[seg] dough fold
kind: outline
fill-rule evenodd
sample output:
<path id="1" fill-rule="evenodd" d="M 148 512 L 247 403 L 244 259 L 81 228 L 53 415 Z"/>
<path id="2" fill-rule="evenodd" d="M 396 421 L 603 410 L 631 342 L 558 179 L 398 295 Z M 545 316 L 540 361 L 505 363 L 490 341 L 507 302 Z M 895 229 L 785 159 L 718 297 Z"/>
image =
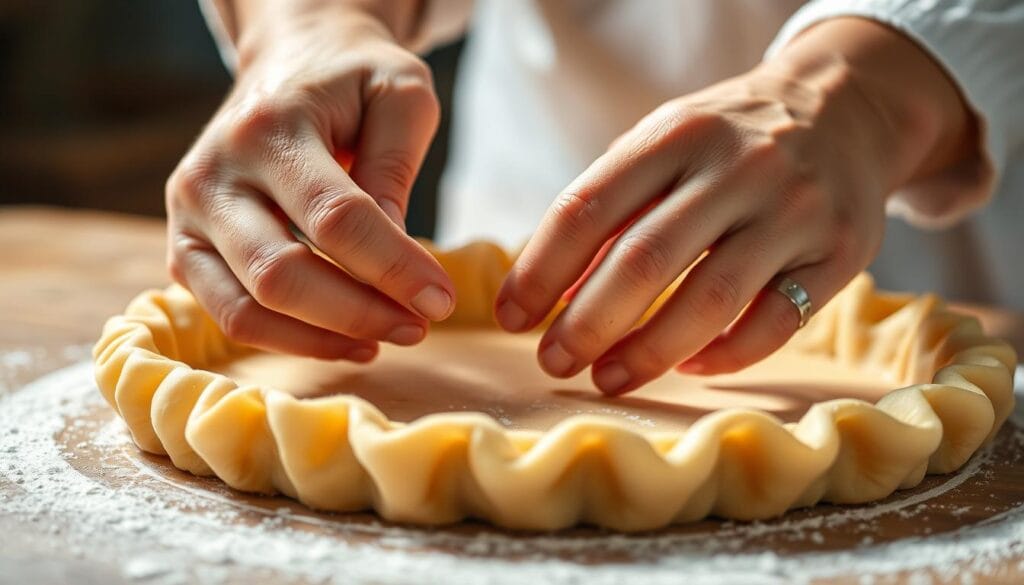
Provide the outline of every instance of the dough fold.
<path id="1" fill-rule="evenodd" d="M 179 286 L 145 292 L 106 324 L 93 352 L 98 388 L 127 425 L 137 446 L 148 453 L 168 455 L 175 466 L 198 475 L 216 475 L 233 488 L 250 492 L 287 494 L 316 509 L 339 511 L 373 510 L 390 520 L 438 525 L 474 516 L 507 528 L 549 530 L 587 523 L 624 531 L 647 530 L 712 515 L 741 520 L 769 518 L 815 502 L 856 503 L 871 501 L 919 483 L 926 473 L 947 473 L 958 469 L 998 430 L 1013 408 L 1012 378 L 1017 356 L 1007 343 L 985 336 L 976 320 L 948 311 L 936 297 L 879 293 L 868 275 L 859 275 L 788 343 L 792 348 L 890 377 L 896 387 L 875 404 L 844 397 L 814 404 L 798 422 L 785 424 L 763 411 L 730 408 L 704 416 L 683 432 L 638 432 L 609 417 L 583 414 L 566 418 L 548 431 L 508 430 L 485 414 L 458 412 L 429 415 L 407 424 L 391 421 L 369 402 L 348 394 L 302 400 L 272 388 L 240 384 L 203 368 L 253 352 L 228 340 L 187 291 Z M 513 258 L 494 244 L 478 243 L 449 252 L 430 248 L 455 281 L 460 303 L 444 327 L 493 327 L 490 304 Z"/>

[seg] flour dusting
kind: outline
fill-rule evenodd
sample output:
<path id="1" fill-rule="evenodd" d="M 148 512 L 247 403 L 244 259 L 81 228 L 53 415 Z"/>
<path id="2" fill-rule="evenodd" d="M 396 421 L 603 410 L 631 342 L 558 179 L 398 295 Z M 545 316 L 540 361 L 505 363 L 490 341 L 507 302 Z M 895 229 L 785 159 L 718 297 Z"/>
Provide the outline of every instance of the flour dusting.
<path id="1" fill-rule="evenodd" d="M 0 398 L 0 508 L 5 516 L 52 531 L 63 555 L 89 563 L 98 562 L 122 582 L 170 585 L 189 583 L 216 584 L 265 580 L 287 583 L 406 583 L 410 581 L 499 585 L 524 582 L 601 585 L 626 582 L 677 583 L 684 577 L 688 585 L 805 583 L 833 575 L 863 575 L 862 584 L 874 583 L 873 575 L 922 570 L 910 582 L 917 584 L 955 577 L 964 568 L 983 576 L 1013 559 L 1024 558 L 1024 508 L 1012 508 L 985 521 L 945 533 L 886 542 L 877 535 L 878 519 L 893 515 L 917 523 L 934 511 L 931 500 L 987 473 L 992 448 L 981 451 L 961 471 L 924 490 L 897 496 L 874 506 L 824 508 L 821 513 L 798 515 L 770 522 L 723 522 L 706 531 L 622 535 L 605 532 L 521 535 L 472 525 L 467 529 L 434 529 L 394 525 L 362 514 L 357 522 L 344 515 L 317 515 L 297 505 L 266 507 L 245 502 L 225 488 L 215 489 L 162 472 L 159 465 L 137 454 L 120 419 L 85 416 L 105 406 L 91 379 L 91 364 L 81 362 Z M 864 535 L 857 546 L 839 551 L 786 552 L 749 546 L 765 536 L 814 545 L 826 545 L 828 532 L 838 529 Z M 77 467 L 80 454 L 90 449 L 108 453 L 87 474 Z M 1024 450 L 1024 414 L 1019 407 L 1011 439 Z M 31 355 L 3 354 L 0 370 L 31 360 Z M 942 510 L 957 517 L 972 514 L 971 505 Z M 17 547 L 11 553 L 0 547 L 0 561 L 19 555 Z M 17 537 L 0 537 L 0 545 L 16 545 Z M 39 550 L 41 543 L 26 543 L 26 550 Z M 62 437 L 82 437 L 66 445 Z"/>

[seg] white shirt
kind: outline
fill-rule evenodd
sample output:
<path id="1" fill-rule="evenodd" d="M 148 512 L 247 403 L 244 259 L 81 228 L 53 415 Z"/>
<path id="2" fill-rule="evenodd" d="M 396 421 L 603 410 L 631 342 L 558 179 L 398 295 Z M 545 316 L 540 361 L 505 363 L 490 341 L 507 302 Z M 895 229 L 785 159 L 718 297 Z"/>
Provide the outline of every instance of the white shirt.
<path id="1" fill-rule="evenodd" d="M 930 180 L 907 186 L 893 198 L 890 214 L 923 224 L 954 226 L 937 232 L 909 226 L 902 218 L 890 220 L 882 250 L 871 269 L 882 286 L 892 289 L 934 291 L 952 298 L 1002 304 L 1024 310 L 1024 82 L 1024 3 L 1017 0 L 819 0 L 807 3 L 792 0 L 475 0 L 427 0 L 423 21 L 411 47 L 420 51 L 461 31 L 468 21 L 469 35 L 456 85 L 449 165 L 442 180 L 437 239 L 446 246 L 483 238 L 518 247 L 532 232 L 555 195 L 605 150 L 609 142 L 661 103 L 750 69 L 807 27 L 826 18 L 854 15 L 874 19 L 904 32 L 927 50 L 949 73 L 982 123 L 982 156 Z M 968 194 L 955 206 L 948 205 L 952 191 Z"/>

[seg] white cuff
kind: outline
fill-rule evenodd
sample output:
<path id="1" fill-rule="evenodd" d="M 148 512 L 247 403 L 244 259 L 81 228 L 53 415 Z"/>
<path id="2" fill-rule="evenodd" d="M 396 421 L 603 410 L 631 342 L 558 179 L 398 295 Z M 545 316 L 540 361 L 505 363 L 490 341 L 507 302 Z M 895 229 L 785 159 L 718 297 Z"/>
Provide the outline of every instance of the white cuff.
<path id="1" fill-rule="evenodd" d="M 891 201 L 890 213 L 904 216 L 915 224 L 933 226 L 953 223 L 986 203 L 997 188 L 1011 154 L 1024 143 L 1024 51 L 1020 48 L 1024 34 L 1024 3 L 1017 0 L 934 0 L 930 2 L 907 0 L 816 0 L 807 4 L 790 18 L 766 52 L 766 58 L 770 58 L 802 31 L 823 20 L 844 16 L 857 16 L 876 20 L 902 32 L 915 41 L 951 76 L 979 121 L 982 142 L 979 156 L 932 177 L 904 186 Z"/>
<path id="2" fill-rule="evenodd" d="M 218 49 L 222 61 L 232 75 L 237 71 L 238 57 L 237 51 L 231 41 L 223 20 L 212 0 L 198 0 L 199 6 L 205 20 Z"/>

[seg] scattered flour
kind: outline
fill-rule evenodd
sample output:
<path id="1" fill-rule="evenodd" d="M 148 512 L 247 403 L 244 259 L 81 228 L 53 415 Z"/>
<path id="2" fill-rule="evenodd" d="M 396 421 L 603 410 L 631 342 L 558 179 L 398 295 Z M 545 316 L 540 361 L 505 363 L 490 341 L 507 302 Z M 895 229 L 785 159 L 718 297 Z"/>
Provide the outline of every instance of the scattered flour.
<path id="1" fill-rule="evenodd" d="M 99 447 L 127 453 L 128 437 L 119 420 L 89 428 L 83 416 L 103 401 L 91 380 L 91 364 L 81 363 L 49 375 L 20 390 L 0 398 L 0 509 L 5 518 L 57 532 L 61 554 L 85 562 L 101 561 L 125 582 L 170 585 L 193 583 L 214 585 L 265 579 L 286 583 L 395 583 L 420 582 L 460 584 L 538 583 L 609 585 L 627 582 L 678 583 L 683 579 L 690 585 L 807 583 L 815 579 L 837 575 L 862 575 L 861 584 L 875 583 L 874 575 L 925 568 L 911 582 L 930 583 L 933 575 L 951 579 L 963 565 L 980 575 L 1024 554 L 1024 509 L 1018 508 L 946 534 L 879 544 L 867 533 L 859 547 L 840 551 L 785 554 L 771 550 L 746 553 L 750 540 L 772 534 L 820 544 L 827 540 L 821 530 L 843 527 L 868 533 L 879 516 L 894 514 L 913 519 L 928 511 L 927 502 L 983 472 L 989 451 L 980 452 L 962 471 L 933 488 L 873 506 L 830 509 L 819 514 L 763 523 L 724 523 L 714 532 L 672 532 L 630 536 L 599 532 L 585 538 L 553 534 L 523 536 L 482 528 L 464 531 L 409 527 L 362 519 L 358 522 L 306 514 L 293 507 L 263 508 L 163 475 L 139 457 L 112 457 L 102 462 L 101 475 L 119 478 L 117 490 L 75 469 L 75 448 Z M 67 428 L 87 431 L 88 441 L 66 449 L 56 437 Z M 5 368 L 30 357 L 8 354 L 3 357 Z M 1024 412 L 1017 410 L 1017 426 L 1024 425 Z M 1024 433 L 1018 430 L 1015 439 L 1024 445 Z M 593 558 L 622 560 L 593 562 Z"/>
<path id="2" fill-rule="evenodd" d="M 41 347 L 35 347 L 10 350 L 0 352 L 0 396 L 14 390 L 16 386 L 15 380 L 24 379 L 24 374 L 35 369 L 40 362 L 55 361 L 64 364 L 76 362 L 88 358 L 91 351 L 91 345 L 71 345 L 55 352 Z"/>

